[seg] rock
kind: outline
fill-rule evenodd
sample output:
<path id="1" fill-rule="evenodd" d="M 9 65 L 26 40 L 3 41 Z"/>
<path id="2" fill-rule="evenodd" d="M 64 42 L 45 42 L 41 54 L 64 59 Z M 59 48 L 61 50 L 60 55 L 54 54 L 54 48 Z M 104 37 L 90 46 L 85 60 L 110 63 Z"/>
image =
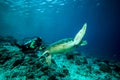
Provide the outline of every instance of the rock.
<path id="1" fill-rule="evenodd" d="M 74 60 L 75 58 L 75 56 L 81 56 L 81 54 L 77 52 L 69 52 L 71 53 L 67 53 L 66 56 L 68 60 Z"/>
<path id="2" fill-rule="evenodd" d="M 72 54 L 67 54 L 66 56 L 68 60 L 74 59 L 74 55 Z"/>
<path id="3" fill-rule="evenodd" d="M 112 70 L 111 69 L 107 64 L 101 64 L 100 69 L 101 71 L 111 73 Z"/>
<path id="4" fill-rule="evenodd" d="M 48 80 L 58 80 L 55 75 L 53 75 L 49 77 Z"/>
<path id="5" fill-rule="evenodd" d="M 83 56 L 76 56 L 75 60 L 75 64 L 78 65 L 87 64 L 87 61 L 85 57 Z"/>
<path id="6" fill-rule="evenodd" d="M 59 70 L 56 70 L 57 75 L 56 73 L 56 75 L 61 78 L 63 78 L 69 75 L 70 74 L 68 69 L 65 68 L 61 69 L 63 68 L 59 68 Z"/>
<path id="7" fill-rule="evenodd" d="M 49 67 L 50 66 L 43 66 L 41 69 L 41 71 L 45 72 L 48 71 Z"/>
<path id="8" fill-rule="evenodd" d="M 120 72 L 120 62 L 119 62 L 115 64 L 117 65 L 116 66 L 114 70 L 117 72 Z"/>
<path id="9" fill-rule="evenodd" d="M 24 60 L 24 58 L 16 60 L 13 64 L 13 67 L 20 65 Z"/>
<path id="10" fill-rule="evenodd" d="M 82 62 L 80 60 L 76 60 L 75 63 L 77 65 L 82 65 Z"/>
<path id="11" fill-rule="evenodd" d="M 89 58 L 87 60 L 88 65 L 93 65 L 94 63 L 93 59 Z"/>
<path id="12" fill-rule="evenodd" d="M 61 71 L 65 74 L 63 75 L 69 75 L 69 70 L 67 69 L 63 69 L 63 71 Z"/>
<path id="13" fill-rule="evenodd" d="M 8 36 L 6 37 L 0 37 L 0 42 L 8 42 L 12 45 L 14 45 L 17 40 L 13 37 L 12 36 Z"/>
<path id="14" fill-rule="evenodd" d="M 117 72 L 120 72 L 120 67 L 116 66 L 114 70 Z"/>
<path id="15" fill-rule="evenodd" d="M 15 52 L 19 52 L 20 50 L 18 47 L 14 46 L 10 46 L 12 45 L 8 46 L 3 46 L 5 49 L 12 53 Z"/>
<path id="16" fill-rule="evenodd" d="M 30 79 L 34 79 L 34 74 L 32 74 L 34 73 L 30 74 L 27 76 L 29 80 Z"/>

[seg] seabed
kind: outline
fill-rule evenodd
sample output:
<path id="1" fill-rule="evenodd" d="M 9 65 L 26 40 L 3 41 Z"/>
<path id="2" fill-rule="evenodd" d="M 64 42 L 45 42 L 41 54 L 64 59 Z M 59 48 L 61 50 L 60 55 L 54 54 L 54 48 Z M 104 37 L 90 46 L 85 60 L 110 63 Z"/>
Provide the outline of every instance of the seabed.
<path id="1" fill-rule="evenodd" d="M 1 37 L 0 40 L 0 80 L 120 80 L 120 62 L 104 60 L 99 59 L 91 57 L 88 57 L 80 55 L 80 52 L 65 54 L 60 55 L 58 54 L 53 56 L 51 65 L 46 64 L 45 60 L 44 58 L 40 59 L 38 57 L 37 53 L 32 53 L 26 54 L 24 53 L 15 45 L 14 44 L 15 39 L 11 37 Z"/>

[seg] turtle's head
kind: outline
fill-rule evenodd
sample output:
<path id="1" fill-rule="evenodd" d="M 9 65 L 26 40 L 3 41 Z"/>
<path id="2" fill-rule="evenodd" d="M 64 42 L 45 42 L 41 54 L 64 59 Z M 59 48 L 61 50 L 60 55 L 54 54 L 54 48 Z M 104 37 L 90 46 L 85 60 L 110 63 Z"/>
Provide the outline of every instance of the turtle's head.
<path id="1" fill-rule="evenodd" d="M 75 45 L 79 45 L 79 44 L 84 36 L 86 32 L 87 24 L 88 23 L 85 23 L 82 28 L 83 29 L 80 29 L 78 33 L 75 35 L 74 42 Z"/>

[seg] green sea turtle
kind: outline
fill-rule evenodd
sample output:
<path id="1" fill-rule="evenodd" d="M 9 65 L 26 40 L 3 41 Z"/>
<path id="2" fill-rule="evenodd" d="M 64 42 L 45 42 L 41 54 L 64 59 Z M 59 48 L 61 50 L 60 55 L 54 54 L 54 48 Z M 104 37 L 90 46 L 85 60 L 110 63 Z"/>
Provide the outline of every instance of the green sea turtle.
<path id="1" fill-rule="evenodd" d="M 87 24 L 88 23 L 85 23 L 82 28 L 83 29 L 80 29 L 78 33 L 75 35 L 74 39 L 72 38 L 68 38 L 60 40 L 52 44 L 45 50 L 41 56 L 45 56 L 43 55 L 48 54 L 48 56 L 46 57 L 46 61 L 49 65 L 51 62 L 51 55 L 53 54 L 60 53 L 64 53 L 72 51 L 74 49 L 80 45 L 82 46 L 87 44 L 87 42 L 82 40 L 82 39 L 84 36 L 86 32 Z"/>

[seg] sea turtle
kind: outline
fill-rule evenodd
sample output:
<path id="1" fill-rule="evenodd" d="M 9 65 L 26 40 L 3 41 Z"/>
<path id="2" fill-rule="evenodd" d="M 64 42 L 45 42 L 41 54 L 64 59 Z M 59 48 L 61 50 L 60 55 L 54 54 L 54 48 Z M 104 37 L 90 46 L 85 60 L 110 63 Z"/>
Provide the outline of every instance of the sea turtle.
<path id="1" fill-rule="evenodd" d="M 43 53 L 41 56 L 45 56 L 43 55 L 48 54 L 48 56 L 46 57 L 46 61 L 49 65 L 51 62 L 51 55 L 53 54 L 60 53 L 64 53 L 72 51 L 74 49 L 80 45 L 82 46 L 87 44 L 87 42 L 82 40 L 82 39 L 84 36 L 86 32 L 87 24 L 88 23 L 85 23 L 82 28 L 83 29 L 80 29 L 78 33 L 75 35 L 74 39 L 72 38 L 68 38 L 60 40 L 56 42 L 55 42 L 49 46 L 48 47 Z"/>

